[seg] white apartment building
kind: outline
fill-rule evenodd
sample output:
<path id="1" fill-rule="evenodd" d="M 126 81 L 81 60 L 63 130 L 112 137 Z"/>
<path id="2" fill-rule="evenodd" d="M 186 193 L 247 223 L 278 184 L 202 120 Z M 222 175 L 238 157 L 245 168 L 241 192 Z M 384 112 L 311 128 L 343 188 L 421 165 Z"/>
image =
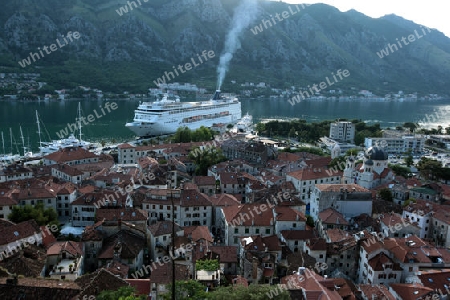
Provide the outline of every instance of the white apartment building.
<path id="1" fill-rule="evenodd" d="M 330 132 L 329 136 L 331 139 L 343 142 L 349 142 L 353 143 L 355 134 L 355 126 L 353 123 L 346 121 L 338 121 L 330 124 Z"/>

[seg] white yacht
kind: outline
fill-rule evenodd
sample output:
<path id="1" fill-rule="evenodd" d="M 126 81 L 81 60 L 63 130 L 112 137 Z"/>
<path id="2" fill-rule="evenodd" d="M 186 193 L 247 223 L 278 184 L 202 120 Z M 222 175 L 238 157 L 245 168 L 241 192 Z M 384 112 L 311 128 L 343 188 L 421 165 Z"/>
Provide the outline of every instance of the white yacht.
<path id="1" fill-rule="evenodd" d="M 253 123 L 253 121 L 252 116 L 247 113 L 236 125 L 237 128 L 239 132 L 246 132 L 252 129 Z"/>
<path id="2" fill-rule="evenodd" d="M 241 117 L 241 104 L 237 98 L 233 97 L 221 97 L 221 90 L 217 90 L 214 95 L 209 101 L 193 102 L 180 102 L 179 98 L 170 101 L 167 94 L 160 100 L 153 102 L 142 102 L 135 111 L 135 115 L 133 121 L 124 125 L 140 137 L 161 135 L 175 133 L 179 127 L 187 127 L 193 130 L 197 129 L 202 126 L 210 127 L 214 124 L 223 123 L 236 123 Z"/>
<path id="3" fill-rule="evenodd" d="M 81 117 L 81 107 L 79 102 L 78 109 L 78 116 L 77 120 L 79 132 L 79 138 L 76 138 L 72 132 L 67 138 L 65 138 L 58 140 L 53 140 L 50 142 L 42 142 L 41 137 L 41 129 L 40 125 L 41 123 L 39 119 L 38 113 L 36 110 L 36 120 L 38 128 L 39 140 L 39 147 L 41 155 L 46 155 L 57 151 L 64 148 L 73 147 L 82 147 L 85 149 L 89 149 L 92 143 L 82 140 L 82 133 L 81 128 L 82 130 Z"/>

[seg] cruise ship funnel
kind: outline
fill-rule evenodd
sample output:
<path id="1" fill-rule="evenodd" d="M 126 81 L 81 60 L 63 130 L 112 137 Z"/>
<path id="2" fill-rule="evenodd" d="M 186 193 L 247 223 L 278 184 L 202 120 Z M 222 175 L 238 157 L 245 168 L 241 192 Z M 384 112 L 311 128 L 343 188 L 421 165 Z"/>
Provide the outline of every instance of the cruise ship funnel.
<path id="1" fill-rule="evenodd" d="M 220 100 L 220 95 L 221 91 L 220 90 L 216 90 L 216 91 L 212 99 L 213 100 Z"/>

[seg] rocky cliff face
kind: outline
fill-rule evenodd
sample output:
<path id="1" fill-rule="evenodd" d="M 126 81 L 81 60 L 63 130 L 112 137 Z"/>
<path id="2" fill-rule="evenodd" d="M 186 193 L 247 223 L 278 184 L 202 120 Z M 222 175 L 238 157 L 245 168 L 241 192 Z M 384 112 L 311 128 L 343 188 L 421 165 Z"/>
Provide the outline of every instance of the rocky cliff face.
<path id="1" fill-rule="evenodd" d="M 294 84 L 314 82 L 339 69 L 349 69 L 353 77 L 348 83 L 371 87 L 387 83 L 394 88 L 416 88 L 445 91 L 445 79 L 450 73 L 450 40 L 441 33 L 435 30 L 417 41 L 382 58 L 376 54 L 390 43 L 409 35 L 421 26 L 395 16 L 372 19 L 354 11 L 343 13 L 332 7 L 324 5 L 298 6 L 275 2 L 258 1 L 258 16 L 250 28 L 246 29 L 240 40 L 240 48 L 232 59 L 230 73 L 258 74 L 258 78 L 250 81 L 269 81 L 274 77 L 283 82 Z M 198 71 L 207 69 L 212 75 L 222 49 L 225 37 L 229 29 L 234 10 L 239 0 L 171 0 L 135 1 L 137 8 L 122 0 L 89 0 L 71 1 L 42 0 L 37 4 L 28 0 L 17 0 L 0 13 L 0 23 L 4 29 L 0 34 L 0 54 L 11 60 L 11 65 L 18 66 L 17 62 L 44 45 L 49 45 L 70 31 L 78 31 L 82 37 L 35 64 L 37 65 L 60 65 L 69 60 L 81 62 L 88 60 L 101 64 L 130 62 L 156 65 L 160 68 L 181 64 L 205 50 L 213 50 L 216 54 L 216 61 L 211 61 L 189 75 L 193 78 L 199 75 Z M 287 17 L 268 26 L 266 22 L 284 11 L 288 12 Z M 256 26 L 263 29 L 255 35 Z M 128 10 L 119 15 L 121 7 Z M 267 28 L 262 25 L 265 19 Z"/>

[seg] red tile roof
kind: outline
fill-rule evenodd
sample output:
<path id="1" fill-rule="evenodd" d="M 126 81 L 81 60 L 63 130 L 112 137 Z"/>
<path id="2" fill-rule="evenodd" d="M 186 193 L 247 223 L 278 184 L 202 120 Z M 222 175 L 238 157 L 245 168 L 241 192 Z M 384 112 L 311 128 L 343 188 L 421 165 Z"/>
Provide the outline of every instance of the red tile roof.
<path id="1" fill-rule="evenodd" d="M 287 240 L 306 240 L 315 238 L 316 236 L 313 230 L 283 230 L 279 233 Z"/>
<path id="2" fill-rule="evenodd" d="M 216 183 L 215 177 L 213 176 L 194 176 L 193 178 L 193 182 L 199 186 L 206 185 L 215 185 Z"/>
<path id="3" fill-rule="evenodd" d="M 184 233 L 185 236 L 192 239 L 193 242 L 197 242 L 201 240 L 205 240 L 211 243 L 213 242 L 213 240 L 212 235 L 207 226 L 185 226 L 187 227 L 183 227 Z"/>
<path id="4" fill-rule="evenodd" d="M 23 299 L 44 300 L 53 299 L 70 300 L 75 298 L 81 291 L 80 286 L 74 282 L 69 281 L 37 278 L 18 278 L 17 285 L 8 284 L 7 282 L 8 278 L 0 278 L 0 299 L 5 300 L 14 300 L 18 299 L 18 295 L 23 295 Z"/>
<path id="5" fill-rule="evenodd" d="M 28 220 L 30 221 L 25 221 L 12 226 L 7 226 L 2 228 L 0 238 L 0 245 L 6 245 L 13 242 L 32 236 L 35 234 L 40 233 L 40 229 L 35 220 Z"/>
<path id="6" fill-rule="evenodd" d="M 304 181 L 305 180 L 313 180 L 332 177 L 342 177 L 343 172 L 342 171 L 334 172 L 326 172 L 327 170 L 323 168 L 307 168 L 305 169 L 304 169 L 287 173 L 287 175 L 288 175 L 298 180 Z"/>
<path id="7" fill-rule="evenodd" d="M 237 205 L 241 204 L 240 201 L 237 200 L 235 196 L 228 194 L 215 194 L 209 197 L 209 199 L 213 206 L 226 206 Z"/>
<path id="8" fill-rule="evenodd" d="M 228 224 L 236 226 L 270 226 L 273 221 L 273 214 L 271 210 L 266 203 L 261 204 L 255 203 L 250 203 L 237 206 L 233 206 L 223 207 L 222 209 L 224 213 L 226 221 Z M 264 212 L 262 210 L 264 204 L 266 209 Z"/>
<path id="9" fill-rule="evenodd" d="M 304 214 L 301 212 L 288 206 L 280 206 L 274 208 L 276 215 L 276 220 L 279 221 L 291 221 L 306 222 L 306 218 Z"/>
<path id="10" fill-rule="evenodd" d="M 87 159 L 92 158 L 96 158 L 100 157 L 92 152 L 91 152 L 80 147 L 77 147 L 73 148 L 64 148 L 58 151 L 49 154 L 43 157 L 45 159 L 56 162 L 57 163 L 63 163 L 73 161 Z"/>
<path id="11" fill-rule="evenodd" d="M 348 225 L 349 225 L 349 223 L 342 214 L 333 208 L 331 208 L 331 207 L 326 209 L 319 213 L 319 218 L 323 224 Z"/>
<path id="12" fill-rule="evenodd" d="M 149 226 L 149 230 L 152 234 L 152 235 L 156 237 L 157 236 L 169 234 L 173 233 L 172 232 L 172 222 L 170 221 L 159 221 L 154 224 Z M 179 226 L 179 225 L 175 223 L 175 233 L 183 229 Z"/>
<path id="13" fill-rule="evenodd" d="M 215 253 L 219 254 L 220 258 L 220 263 L 237 263 L 238 261 L 237 255 L 238 249 L 236 246 L 210 246 L 209 249 L 210 250 Z"/>
<path id="14" fill-rule="evenodd" d="M 116 221 L 120 219 L 125 222 L 142 221 L 147 221 L 149 213 L 145 210 L 137 208 L 131 208 L 112 208 L 111 209 L 105 208 L 101 208 L 97 210 L 96 215 L 96 222 L 104 220 L 105 221 Z"/>
<path id="15" fill-rule="evenodd" d="M 428 295 L 430 295 L 433 293 L 433 289 L 426 287 L 416 283 L 414 284 L 409 284 L 391 283 L 390 286 L 398 295 L 403 300 L 414 300 L 419 299 Z"/>
<path id="16" fill-rule="evenodd" d="M 151 294 L 151 283 L 150 279 L 125 279 L 126 282 L 130 284 L 130 286 L 135 288 L 137 292 L 138 295 L 142 295 L 147 296 Z"/>
<path id="17" fill-rule="evenodd" d="M 381 285 L 359 284 L 359 288 L 368 300 L 369 299 L 373 299 L 372 296 L 378 297 L 377 298 L 377 299 L 390 300 L 396 300 L 396 299 L 393 294 L 389 291 L 387 287 L 383 285 L 382 285 Z"/>
<path id="18" fill-rule="evenodd" d="M 83 247 L 82 243 L 71 241 L 66 241 L 62 242 L 57 242 L 50 246 L 47 251 L 47 255 L 59 255 L 63 253 L 63 252 L 67 252 L 71 255 L 75 257 L 80 256 L 83 254 Z"/>

